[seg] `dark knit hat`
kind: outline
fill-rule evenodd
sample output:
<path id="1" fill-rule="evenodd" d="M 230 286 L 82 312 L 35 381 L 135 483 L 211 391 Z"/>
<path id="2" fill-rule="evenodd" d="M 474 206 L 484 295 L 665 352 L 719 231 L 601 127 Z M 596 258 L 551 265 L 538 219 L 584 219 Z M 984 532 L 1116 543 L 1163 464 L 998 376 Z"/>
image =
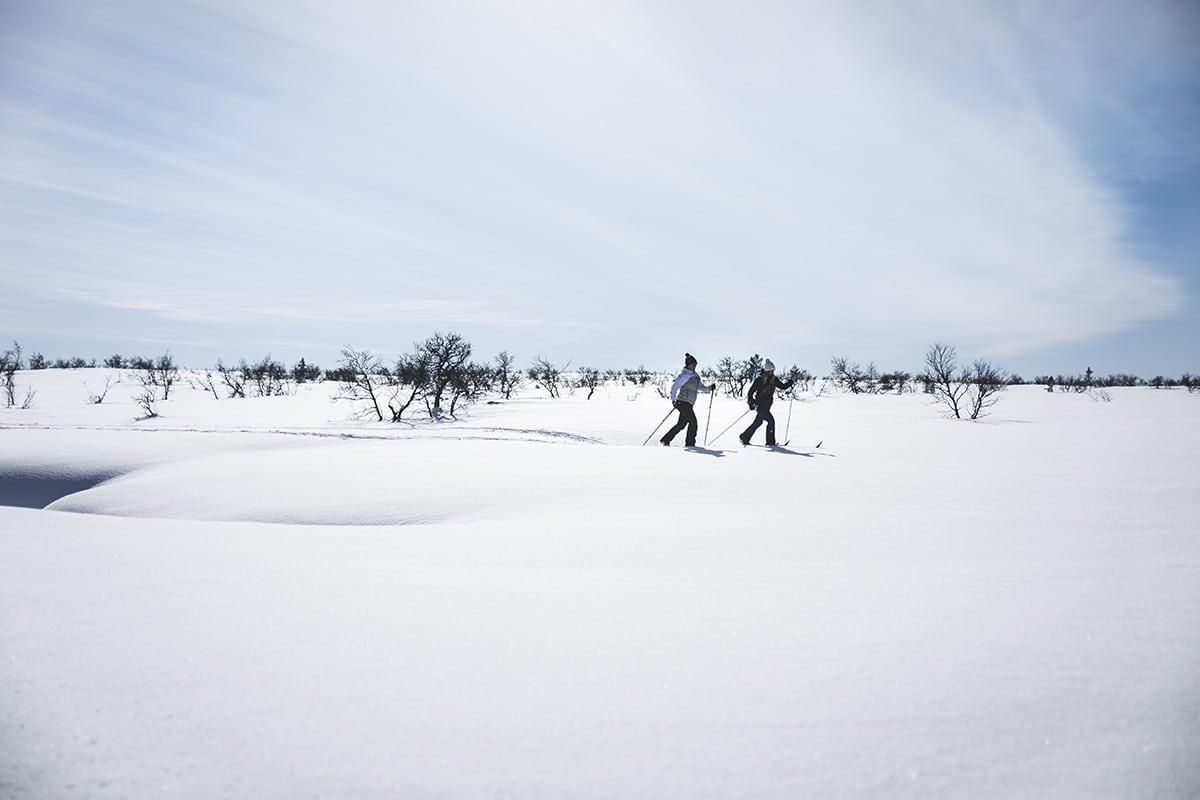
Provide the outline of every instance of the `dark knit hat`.
<path id="1" fill-rule="evenodd" d="M 685 364 L 694 364 L 698 363 L 696 358 L 690 353 L 685 353 Z"/>

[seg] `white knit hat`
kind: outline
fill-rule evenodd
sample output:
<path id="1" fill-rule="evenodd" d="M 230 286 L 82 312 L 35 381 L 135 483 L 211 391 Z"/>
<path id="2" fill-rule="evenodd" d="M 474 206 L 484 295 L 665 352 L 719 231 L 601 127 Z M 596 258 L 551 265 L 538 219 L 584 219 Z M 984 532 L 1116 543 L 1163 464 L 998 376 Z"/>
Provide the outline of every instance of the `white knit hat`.
<path id="1" fill-rule="evenodd" d="M 764 365 L 764 371 L 775 371 L 775 365 L 770 359 L 766 359 Z"/>

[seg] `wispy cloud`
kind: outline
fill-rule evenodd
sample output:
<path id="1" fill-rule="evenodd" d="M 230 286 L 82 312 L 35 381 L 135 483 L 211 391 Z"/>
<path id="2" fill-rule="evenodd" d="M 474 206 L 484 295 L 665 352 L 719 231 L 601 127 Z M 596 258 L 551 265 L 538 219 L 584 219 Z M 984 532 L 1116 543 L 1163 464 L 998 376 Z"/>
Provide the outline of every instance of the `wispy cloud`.
<path id="1" fill-rule="evenodd" d="M 238 325 L 241 320 L 474 324 L 498 331 L 535 327 L 578 345 L 577 331 L 602 328 L 618 362 L 702 318 L 715 347 L 797 346 L 853 351 L 886 342 L 900 349 L 950 337 L 995 353 L 1016 353 L 1087 338 L 1179 313 L 1185 301 L 1180 281 L 1144 259 L 1129 243 L 1129 209 L 1110 181 L 1119 170 L 1159 168 L 1182 148 L 1170 119 L 1149 125 L 1135 102 L 1147 81 L 1174 81 L 1195 62 L 1173 22 L 1194 19 L 1166 0 L 1135 14 L 1114 4 L 911 4 L 900 14 L 871 3 L 770 4 L 755 12 L 680 4 L 558 2 L 394 4 L 195 3 L 172 8 L 130 0 L 111 14 L 73 3 L 49 3 L 0 38 L 4 82 L 0 86 L 0 242 L 21 270 L 3 276 L 6 292 L 56 289 L 155 316 Z M 1103 66 L 1120 29 L 1132 32 L 1113 68 Z M 1087 133 L 1098 118 L 1120 132 L 1121 144 Z"/>

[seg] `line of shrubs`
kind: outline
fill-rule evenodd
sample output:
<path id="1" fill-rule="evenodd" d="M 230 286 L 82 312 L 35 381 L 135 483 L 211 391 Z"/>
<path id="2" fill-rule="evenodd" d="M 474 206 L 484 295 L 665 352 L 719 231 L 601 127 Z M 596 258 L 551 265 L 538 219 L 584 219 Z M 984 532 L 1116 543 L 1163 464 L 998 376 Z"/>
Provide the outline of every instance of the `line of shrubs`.
<path id="1" fill-rule="evenodd" d="M 344 348 L 338 366 L 326 371 L 302 358 L 290 368 L 268 356 L 252 364 L 244 359 L 229 367 L 220 359 L 214 369 L 188 370 L 188 381 L 219 399 L 293 394 L 297 385 L 326 381 L 339 384 L 338 398 L 356 402 L 364 415 L 396 421 L 418 400 L 432 416 L 454 413 L 458 405 L 472 402 L 491 392 L 508 400 L 516 388 L 526 382 L 557 398 L 561 389 L 586 390 L 588 399 L 605 383 L 649 387 L 666 397 L 672 376 L 645 369 L 605 370 L 585 366 L 571 371 L 539 355 L 523 370 L 506 351 L 487 364 L 471 361 L 471 344 L 458 333 L 436 333 L 390 364 L 366 351 Z M 926 355 L 926 370 L 920 374 L 879 370 L 873 362 L 863 366 L 844 357 L 832 358 L 830 372 L 817 390 L 832 388 L 856 394 L 914 393 L 918 388 L 943 400 L 956 417 L 960 411 L 956 395 L 972 398 L 966 410 L 973 419 L 1008 385 L 1040 385 L 1052 392 L 1084 392 L 1114 387 L 1186 388 L 1200 391 L 1200 377 L 1185 374 L 1177 379 L 1158 376 L 1148 381 L 1128 373 L 1097 377 L 1090 368 L 1080 375 L 1041 375 L 1028 382 L 982 361 L 959 368 L 953 346 L 935 344 Z M 36 352 L 28 357 L 29 370 L 103 368 L 132 371 L 145 390 L 137 399 L 152 417 L 156 400 L 166 399 L 180 371 L 169 353 L 156 357 L 111 355 L 100 363 L 79 358 L 50 360 Z M 756 354 L 744 359 L 723 356 L 701 374 L 730 396 L 743 396 L 750 383 L 761 373 L 765 359 Z M 31 405 L 32 389 L 19 401 L 13 376 L 26 366 L 17 342 L 0 355 L 0 399 L 6 407 Z M 782 393 L 783 397 L 810 390 L 818 379 L 811 373 L 794 365 L 777 373 L 794 388 Z M 89 396 L 91 402 L 101 403 L 106 392 Z"/>

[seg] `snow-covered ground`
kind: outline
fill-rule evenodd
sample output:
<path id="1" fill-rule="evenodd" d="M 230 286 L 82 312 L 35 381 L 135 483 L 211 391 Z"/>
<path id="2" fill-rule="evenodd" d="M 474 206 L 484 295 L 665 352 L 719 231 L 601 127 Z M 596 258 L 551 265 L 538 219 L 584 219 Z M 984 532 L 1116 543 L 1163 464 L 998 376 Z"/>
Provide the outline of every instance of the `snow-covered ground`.
<path id="1" fill-rule="evenodd" d="M 0 578 L 0 797 L 406 798 L 1198 797 L 1200 786 L 1200 395 L 1145 389 L 1110 389 L 1112 399 L 1012 388 L 985 421 L 948 421 L 926 396 L 805 395 L 792 406 L 788 449 L 740 448 L 733 430 L 700 451 L 640 445 L 670 406 L 654 392 L 621 385 L 552 400 L 530 391 L 507 403 L 474 405 L 457 422 L 355 422 L 327 385 L 303 386 L 294 397 L 227 400 L 178 385 L 157 418 L 139 420 L 128 379 L 95 406 L 86 397 L 104 384 L 105 370 L 20 372 L 16 384 L 37 390 L 31 409 L 0 409 Z M 744 413 L 744 402 L 720 396 L 711 406 L 710 439 Z M 782 438 L 790 407 L 776 406 Z"/>

